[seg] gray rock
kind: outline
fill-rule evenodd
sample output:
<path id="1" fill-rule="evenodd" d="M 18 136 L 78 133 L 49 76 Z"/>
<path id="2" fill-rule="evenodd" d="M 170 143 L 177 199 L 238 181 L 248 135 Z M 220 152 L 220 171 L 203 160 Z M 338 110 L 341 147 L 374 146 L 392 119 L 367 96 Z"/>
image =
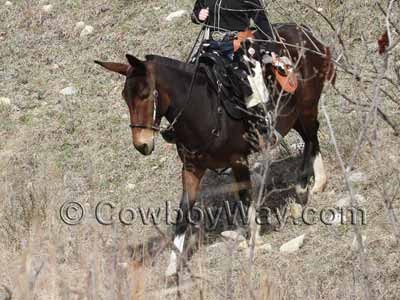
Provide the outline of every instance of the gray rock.
<path id="1" fill-rule="evenodd" d="M 135 190 L 136 186 L 134 183 L 128 183 L 127 185 L 127 189 L 130 190 Z"/>
<path id="2" fill-rule="evenodd" d="M 176 18 L 179 18 L 183 16 L 188 15 L 188 11 L 184 10 L 178 10 L 178 11 L 171 13 L 166 17 L 166 21 L 171 21 Z"/>
<path id="3" fill-rule="evenodd" d="M 245 239 L 242 235 L 235 231 L 225 231 L 220 234 L 225 238 L 229 240 L 238 241 L 244 241 Z"/>
<path id="4" fill-rule="evenodd" d="M 53 5 L 49 4 L 48 5 L 44 5 L 42 8 L 42 11 L 46 13 L 50 13 L 53 9 Z"/>
<path id="5" fill-rule="evenodd" d="M 71 87 L 67 87 L 60 91 L 61 94 L 65 96 L 72 96 L 77 94 L 78 92 L 78 91 L 75 87 L 69 86 Z"/>
<path id="6" fill-rule="evenodd" d="M 10 1 L 6 1 L 5 4 L 5 6 L 11 6 L 14 4 Z"/>
<path id="7" fill-rule="evenodd" d="M 82 21 L 80 21 L 75 24 L 75 29 L 77 30 L 81 30 L 85 27 L 85 23 Z"/>
<path id="8" fill-rule="evenodd" d="M 301 248 L 304 242 L 305 234 L 302 235 L 292 240 L 291 240 L 280 247 L 280 252 L 285 253 L 291 253 L 295 252 Z"/>
<path id="9" fill-rule="evenodd" d="M 93 34 L 94 30 L 94 27 L 89 25 L 86 25 L 83 29 L 80 34 L 80 37 L 83 37 Z"/>

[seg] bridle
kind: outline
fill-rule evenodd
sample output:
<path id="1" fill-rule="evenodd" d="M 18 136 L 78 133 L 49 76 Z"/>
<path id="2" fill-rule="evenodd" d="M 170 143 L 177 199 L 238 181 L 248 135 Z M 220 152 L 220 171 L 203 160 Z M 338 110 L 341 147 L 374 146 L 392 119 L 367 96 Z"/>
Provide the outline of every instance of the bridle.
<path id="1" fill-rule="evenodd" d="M 161 119 L 157 114 L 157 110 L 159 105 L 159 94 L 157 90 L 158 89 L 154 89 L 152 94 L 153 96 L 153 114 L 152 121 L 151 125 L 147 124 L 143 124 L 139 123 L 129 124 L 129 127 L 132 129 L 136 128 L 143 129 L 150 129 L 154 131 L 160 131 L 160 127 Z"/>

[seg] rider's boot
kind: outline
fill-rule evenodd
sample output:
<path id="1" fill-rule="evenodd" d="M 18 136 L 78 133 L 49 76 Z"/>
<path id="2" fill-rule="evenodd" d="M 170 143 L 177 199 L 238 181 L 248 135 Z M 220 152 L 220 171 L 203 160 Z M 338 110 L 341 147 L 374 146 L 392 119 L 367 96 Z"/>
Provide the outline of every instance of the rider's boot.
<path id="1" fill-rule="evenodd" d="M 160 133 L 163 138 L 167 143 L 176 144 L 176 133 L 173 127 L 159 131 L 161 132 Z"/>
<path id="2" fill-rule="evenodd" d="M 274 119 L 273 112 L 265 109 L 265 104 L 261 103 L 257 105 L 248 109 L 251 115 L 250 119 L 259 134 L 259 143 L 262 148 L 272 148 L 276 146 L 280 141 L 282 137 L 279 132 L 275 129 L 274 124 Z"/>

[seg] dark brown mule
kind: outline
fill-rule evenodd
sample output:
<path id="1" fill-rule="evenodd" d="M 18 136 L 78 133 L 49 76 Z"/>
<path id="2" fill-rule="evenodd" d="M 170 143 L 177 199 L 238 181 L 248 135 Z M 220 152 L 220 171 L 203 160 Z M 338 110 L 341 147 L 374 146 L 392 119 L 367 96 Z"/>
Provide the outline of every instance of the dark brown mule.
<path id="1" fill-rule="evenodd" d="M 131 55 L 127 55 L 129 64 L 102 62 L 96 62 L 109 70 L 125 75 L 126 81 L 122 94 L 129 108 L 133 143 L 136 149 L 145 155 L 151 154 L 154 148 L 154 134 L 158 131 L 161 118 L 165 117 L 171 124 L 179 116 L 174 126 L 176 132 L 178 153 L 183 163 L 182 175 L 183 193 L 180 206 L 186 217 L 176 227 L 174 244 L 182 252 L 188 225 L 187 217 L 198 196 L 201 180 L 207 169 L 231 167 L 237 184 L 236 189 L 241 200 L 247 205 L 251 204 L 251 182 L 247 158 L 251 151 L 251 147 L 243 137 L 247 127 L 244 122 L 231 119 L 221 107 L 217 94 L 203 73 L 199 73 L 196 77 L 189 102 L 186 102 L 188 91 L 195 69 L 194 65 L 185 64 L 172 59 L 155 56 L 147 56 L 145 61 L 141 61 Z M 317 133 L 319 124 L 317 119 L 318 113 L 318 102 L 327 77 L 331 77 L 334 73 L 331 67 L 329 55 L 320 55 L 315 52 L 326 53 L 326 48 L 308 32 L 293 25 L 287 24 L 275 28 L 287 44 L 300 45 L 311 50 L 300 56 L 302 52 L 296 47 L 288 47 L 293 60 L 301 59 L 298 68 L 299 87 L 293 97 L 281 103 L 276 128 L 283 137 L 293 128 L 299 132 L 305 143 L 304 157 L 300 172 L 298 193 L 305 193 L 310 176 L 315 175 L 315 182 L 312 192 L 323 191 L 327 181 L 319 148 Z M 166 274 L 173 275 L 177 269 L 175 252 L 171 252 L 171 261 Z M 251 206 L 250 214 L 255 214 L 254 207 Z"/>

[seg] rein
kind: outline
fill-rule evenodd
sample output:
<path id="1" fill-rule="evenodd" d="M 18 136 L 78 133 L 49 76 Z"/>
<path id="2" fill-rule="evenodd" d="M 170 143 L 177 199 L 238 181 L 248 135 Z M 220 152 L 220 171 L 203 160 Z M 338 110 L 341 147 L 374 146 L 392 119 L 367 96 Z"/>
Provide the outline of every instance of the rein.
<path id="1" fill-rule="evenodd" d="M 204 39 L 204 34 L 200 43 L 200 46 L 197 52 L 196 58 L 195 69 L 194 73 L 192 77 L 190 85 L 186 99 L 184 105 L 178 113 L 171 124 L 164 130 L 166 131 L 171 130 L 178 121 L 179 119 L 182 115 L 185 109 L 190 102 L 190 99 L 192 92 L 195 80 L 198 72 L 199 66 L 199 57 L 203 46 L 202 43 Z M 201 34 L 205 28 L 205 25 L 203 25 L 197 39 L 195 44 L 197 44 Z"/>

